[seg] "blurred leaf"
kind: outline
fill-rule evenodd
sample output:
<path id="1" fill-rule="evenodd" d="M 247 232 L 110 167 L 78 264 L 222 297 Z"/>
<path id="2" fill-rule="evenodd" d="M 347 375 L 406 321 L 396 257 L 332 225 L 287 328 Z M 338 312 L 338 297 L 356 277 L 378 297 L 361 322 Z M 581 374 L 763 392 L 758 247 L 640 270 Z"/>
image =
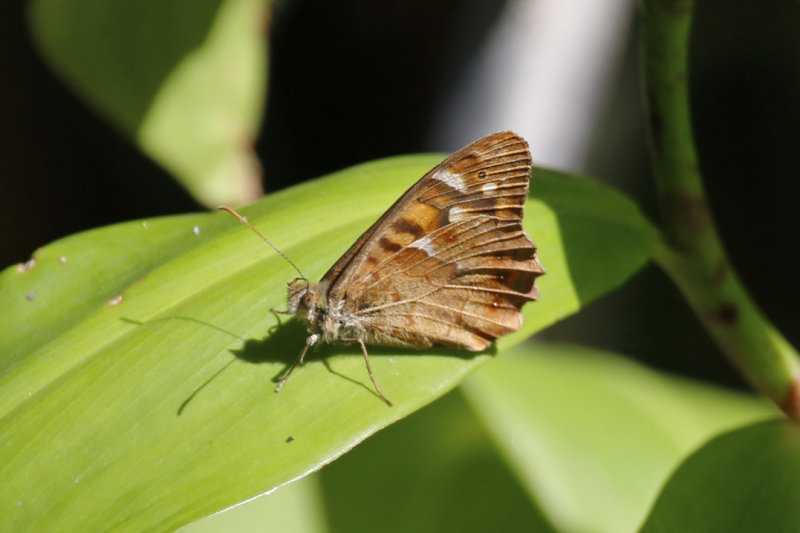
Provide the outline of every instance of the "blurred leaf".
<path id="1" fill-rule="evenodd" d="M 778 416 L 770 404 L 754 397 L 659 374 L 618 356 L 586 348 L 554 344 L 529 343 L 521 346 L 488 365 L 465 382 L 463 387 L 475 410 L 480 414 L 516 473 L 559 530 L 566 532 L 633 532 L 643 520 L 658 491 L 675 465 L 693 449 L 720 432 L 757 420 Z M 677 528 L 669 531 L 687 531 L 691 528 Z"/>
<path id="2" fill-rule="evenodd" d="M 270 494 L 260 497 L 228 510 L 205 518 L 180 529 L 180 533 L 207 533 L 230 532 L 266 533 L 270 532 L 291 533 L 323 533 L 330 531 L 326 523 L 318 476 L 311 475 Z"/>
<path id="3" fill-rule="evenodd" d="M 492 531 L 533 533 L 553 531 L 498 454 L 493 444 L 460 393 L 454 391 L 407 419 L 384 430 L 320 473 L 331 531 L 396 533 L 457 531 L 462 533 Z"/>
<path id="4" fill-rule="evenodd" d="M 586 180 L 538 170 L 534 183 L 541 196 L 530 201 L 524 222 L 539 245 L 548 274 L 542 278 L 542 301 L 525 306 L 524 330 L 502 338 L 492 350 L 481 355 L 452 350 L 409 351 L 372 347 L 373 370 L 394 407 L 389 409 L 374 393 L 358 350 L 350 346 L 326 346 L 295 374 L 281 394 L 273 395 L 274 381 L 297 356 L 306 334 L 296 320 L 279 325 L 267 309 L 282 306 L 286 281 L 295 275 L 290 266 L 228 214 L 216 213 L 128 223 L 71 236 L 35 252 L 36 264 L 28 270 L 11 267 L 0 274 L 0 476 L 0 530 L 169 530 L 285 484 L 327 464 L 369 436 L 450 390 L 472 369 L 546 325 L 577 310 L 586 300 L 621 282 L 645 261 L 653 233 L 624 197 Z M 407 156 L 365 164 L 267 197 L 245 211 L 249 218 L 315 280 L 401 192 L 438 161 L 436 156 Z M 595 268 L 569 270 L 564 256 L 604 256 Z M 588 190 L 597 198 L 593 210 L 580 208 Z"/>
<path id="5" fill-rule="evenodd" d="M 800 523 L 800 428 L 786 421 L 774 421 L 754 425 L 719 436 L 689 457 L 677 470 L 665 486 L 641 531 L 645 533 L 687 531 L 742 533 L 767 531 L 771 533 L 796 532 Z"/>
<path id="6" fill-rule="evenodd" d="M 256 199 L 261 193 L 261 175 L 253 144 L 261 118 L 266 82 L 266 41 L 270 0 L 163 0 L 159 2 L 142 2 L 135 0 L 35 0 L 31 5 L 30 18 L 34 35 L 45 58 L 73 89 L 94 109 L 107 118 L 180 181 L 198 201 L 210 206 L 225 203 L 241 204 Z"/>

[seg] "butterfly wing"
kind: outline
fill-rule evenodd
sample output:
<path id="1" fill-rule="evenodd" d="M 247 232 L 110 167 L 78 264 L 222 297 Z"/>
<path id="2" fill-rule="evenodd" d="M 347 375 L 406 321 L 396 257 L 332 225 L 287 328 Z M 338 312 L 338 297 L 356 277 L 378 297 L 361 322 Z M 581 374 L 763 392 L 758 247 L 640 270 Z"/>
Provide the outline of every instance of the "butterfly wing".
<path id="1" fill-rule="evenodd" d="M 339 309 L 358 323 L 366 341 L 375 344 L 395 344 L 417 346 L 445 345 L 475 350 L 484 349 L 496 338 L 521 326 L 520 308 L 525 302 L 536 298 L 535 279 L 545 272 L 536 259 L 536 247 L 523 230 L 521 220 L 530 177 L 531 161 L 527 143 L 513 132 L 502 132 L 485 137 L 459 150 L 429 172 L 412 187 L 351 247 L 323 278 L 319 286 L 327 292 L 328 306 Z"/>

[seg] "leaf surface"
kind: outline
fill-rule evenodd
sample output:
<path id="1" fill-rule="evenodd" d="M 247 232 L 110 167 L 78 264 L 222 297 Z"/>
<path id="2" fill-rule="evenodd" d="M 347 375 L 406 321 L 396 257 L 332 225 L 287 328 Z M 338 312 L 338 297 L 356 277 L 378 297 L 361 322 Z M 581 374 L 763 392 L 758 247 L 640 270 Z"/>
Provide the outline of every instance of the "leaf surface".
<path id="1" fill-rule="evenodd" d="M 220 203 L 241 204 L 255 200 L 261 193 L 261 170 L 252 147 L 261 118 L 266 89 L 267 47 L 266 39 L 271 1 L 261 0 L 164 0 L 157 2 L 141 2 L 137 0 L 35 0 L 31 5 L 30 20 L 35 40 L 48 63 L 84 101 L 165 168 L 200 202 L 211 207 Z"/>
<path id="2" fill-rule="evenodd" d="M 283 306 L 286 282 L 296 275 L 288 264 L 230 216 L 221 212 L 125 223 L 68 237 L 37 250 L 33 268 L 11 267 L 0 273 L 0 472 L 0 530 L 170 530 L 304 476 L 337 458 L 368 436 L 444 394 L 482 363 L 622 282 L 645 262 L 652 242 L 652 230 L 628 199 L 589 180 L 536 170 L 524 224 L 540 248 L 547 275 L 540 279 L 541 301 L 525 305 L 523 330 L 502 338 L 490 352 L 476 354 L 450 350 L 407 351 L 374 347 L 369 350 L 375 375 L 395 407 L 389 408 L 374 394 L 359 351 L 350 346 L 326 346 L 314 352 L 278 395 L 273 393 L 274 382 L 296 358 L 307 334 L 295 320 L 279 324 L 268 309 Z M 251 221 L 313 279 L 320 277 L 336 258 L 409 186 L 440 160 L 438 156 L 406 156 L 364 164 L 272 195 L 243 211 Z M 593 268 L 576 267 L 577 258 L 602 257 Z"/>
<path id="3" fill-rule="evenodd" d="M 641 531 L 645 533 L 683 531 L 723 531 L 731 533 L 761 531 L 780 533 L 797 531 L 800 523 L 800 431 L 795 424 L 782 420 L 756 424 L 727 433 L 706 444 L 683 463 L 668 481 Z"/>
<path id="4" fill-rule="evenodd" d="M 520 345 L 466 380 L 463 387 L 472 406 L 484 421 L 513 470 L 559 531 L 611 533 L 635 531 L 644 519 L 659 490 L 674 468 L 692 451 L 721 432 L 756 421 L 778 416 L 771 404 L 747 394 L 737 393 L 655 372 L 632 361 L 610 353 L 578 346 L 533 342 Z"/>

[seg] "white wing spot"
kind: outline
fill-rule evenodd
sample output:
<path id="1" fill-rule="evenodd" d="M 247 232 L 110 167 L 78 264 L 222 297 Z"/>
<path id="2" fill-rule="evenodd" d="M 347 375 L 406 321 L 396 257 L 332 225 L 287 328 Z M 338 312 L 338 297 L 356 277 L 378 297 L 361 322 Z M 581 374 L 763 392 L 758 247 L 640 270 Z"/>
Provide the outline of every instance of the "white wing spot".
<path id="1" fill-rule="evenodd" d="M 458 206 L 454 206 L 449 209 L 448 216 L 448 220 L 451 222 L 455 222 L 464 219 L 467 212 L 464 208 Z"/>
<path id="2" fill-rule="evenodd" d="M 435 253 L 429 236 L 425 236 L 409 244 L 408 247 L 420 249 L 424 251 L 427 255 L 432 257 L 435 256 Z"/>
<path id="3" fill-rule="evenodd" d="M 459 174 L 455 174 L 446 171 L 442 171 L 437 173 L 432 177 L 447 184 L 461 192 L 466 192 L 467 188 L 467 184 L 464 182 L 463 175 Z"/>
<path id="4" fill-rule="evenodd" d="M 497 187 L 498 187 L 496 182 L 486 182 L 488 183 L 484 183 L 481 187 L 481 191 L 484 193 L 489 193 L 497 189 Z"/>

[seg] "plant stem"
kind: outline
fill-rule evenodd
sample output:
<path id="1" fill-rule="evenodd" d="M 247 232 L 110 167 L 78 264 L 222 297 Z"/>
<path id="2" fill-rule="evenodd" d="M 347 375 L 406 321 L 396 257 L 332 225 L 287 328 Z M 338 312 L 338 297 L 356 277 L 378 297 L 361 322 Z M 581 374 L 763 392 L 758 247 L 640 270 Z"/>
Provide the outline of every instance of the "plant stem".
<path id="1" fill-rule="evenodd" d="M 711 212 L 705 196 L 691 129 L 688 88 L 688 48 L 693 0 L 644 0 L 642 4 L 644 16 L 643 29 L 645 80 L 649 109 L 654 171 L 663 215 L 663 239 L 655 248 L 653 258 L 680 288 L 701 321 L 725 353 L 754 387 L 778 404 L 791 419 L 800 422 L 800 360 L 797 353 L 766 318 L 746 291 L 732 267 L 716 230 Z"/>

